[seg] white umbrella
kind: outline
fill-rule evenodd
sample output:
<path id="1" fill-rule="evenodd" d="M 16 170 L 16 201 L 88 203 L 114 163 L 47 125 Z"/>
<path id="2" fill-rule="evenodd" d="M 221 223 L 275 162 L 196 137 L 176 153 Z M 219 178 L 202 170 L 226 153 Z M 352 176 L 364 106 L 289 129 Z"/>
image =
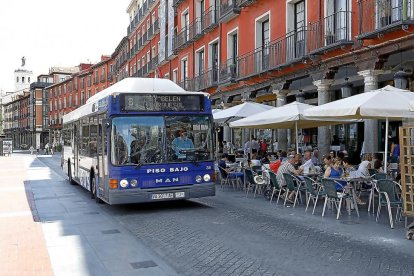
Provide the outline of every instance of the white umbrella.
<path id="1" fill-rule="evenodd" d="M 410 113 L 410 101 L 414 101 L 414 95 L 411 91 L 399 89 L 392 86 L 386 86 L 386 87 L 368 92 L 363 93 L 343 99 L 331 102 L 305 111 L 305 115 L 312 118 L 327 118 L 331 117 L 353 119 L 385 119 L 386 123 L 385 132 L 385 147 L 384 170 L 386 172 L 387 162 L 387 158 L 388 130 L 389 120 L 401 120 L 409 117 L 414 118 L 414 114 Z"/>
<path id="2" fill-rule="evenodd" d="M 292 102 L 292 103 L 244 118 L 230 123 L 230 127 L 247 128 L 274 129 L 276 128 L 285 129 L 283 128 L 295 129 L 296 133 L 296 148 L 298 153 L 298 128 L 310 128 L 327 125 L 340 124 L 353 122 L 349 120 L 334 119 L 330 120 L 313 118 L 313 119 L 308 118 L 304 115 L 304 111 L 315 106 L 298 102 Z"/>
<path id="3" fill-rule="evenodd" d="M 216 122 L 226 123 L 232 120 L 248 117 L 248 116 L 262 112 L 272 109 L 274 109 L 274 107 L 267 105 L 257 103 L 253 102 L 245 102 L 245 103 L 234 106 L 214 113 L 213 117 Z"/>

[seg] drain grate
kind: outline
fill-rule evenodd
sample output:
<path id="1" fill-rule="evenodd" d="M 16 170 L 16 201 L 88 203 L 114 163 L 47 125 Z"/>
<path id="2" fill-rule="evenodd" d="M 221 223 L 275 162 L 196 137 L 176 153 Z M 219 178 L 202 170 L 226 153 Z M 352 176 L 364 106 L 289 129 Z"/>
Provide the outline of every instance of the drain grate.
<path id="1" fill-rule="evenodd" d="M 349 225 L 361 224 L 359 222 L 353 221 L 341 221 L 341 223 Z"/>
<path id="2" fill-rule="evenodd" d="M 107 230 L 101 231 L 103 235 L 104 234 L 116 234 L 121 232 L 117 229 L 110 229 L 112 230 Z"/>
<path id="3" fill-rule="evenodd" d="M 95 215 L 99 214 L 99 212 L 95 212 L 91 211 L 93 212 L 86 212 L 83 214 L 88 215 Z"/>
<path id="4" fill-rule="evenodd" d="M 130 263 L 133 268 L 136 269 L 147 268 L 159 266 L 153 261 L 151 260 L 147 261 L 146 261 Z"/>

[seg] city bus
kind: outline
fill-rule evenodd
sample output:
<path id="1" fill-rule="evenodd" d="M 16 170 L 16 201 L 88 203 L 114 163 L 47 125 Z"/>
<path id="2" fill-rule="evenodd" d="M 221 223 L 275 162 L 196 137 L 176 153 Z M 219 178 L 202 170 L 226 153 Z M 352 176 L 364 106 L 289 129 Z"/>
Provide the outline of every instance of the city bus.
<path id="1" fill-rule="evenodd" d="M 213 146 L 214 135 L 211 102 L 207 93 L 186 91 L 170 80 L 153 78 L 126 78 L 105 89 L 88 99 L 86 104 L 63 116 L 62 142 L 63 146 L 61 165 L 71 184 L 79 184 L 90 192 L 90 196 L 98 202 L 104 202 L 110 204 L 120 204 L 189 199 L 215 195 L 214 151 Z"/>

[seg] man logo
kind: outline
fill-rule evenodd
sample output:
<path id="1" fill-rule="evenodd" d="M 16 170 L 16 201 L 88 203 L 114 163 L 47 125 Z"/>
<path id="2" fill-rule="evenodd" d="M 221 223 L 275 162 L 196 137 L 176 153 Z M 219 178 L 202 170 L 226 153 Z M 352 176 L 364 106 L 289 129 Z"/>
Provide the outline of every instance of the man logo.
<path id="1" fill-rule="evenodd" d="M 97 105 L 95 102 L 92 106 L 92 112 L 98 111 L 97 110 Z"/>

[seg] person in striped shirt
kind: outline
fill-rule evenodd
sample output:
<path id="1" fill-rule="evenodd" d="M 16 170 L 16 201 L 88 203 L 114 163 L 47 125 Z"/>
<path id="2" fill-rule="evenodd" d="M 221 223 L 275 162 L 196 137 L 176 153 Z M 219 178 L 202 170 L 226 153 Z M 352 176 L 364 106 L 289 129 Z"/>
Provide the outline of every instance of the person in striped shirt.
<path id="1" fill-rule="evenodd" d="M 295 159 L 293 155 L 289 155 L 291 156 L 288 156 L 286 161 L 281 164 L 276 175 L 277 179 L 278 182 L 281 187 L 286 186 L 286 184 L 285 180 L 283 176 L 283 173 L 289 173 L 295 175 L 299 175 L 302 173 L 303 169 L 295 169 L 293 164 L 295 163 Z M 294 193 L 293 191 L 288 195 L 288 200 L 291 201 L 294 197 Z"/>

